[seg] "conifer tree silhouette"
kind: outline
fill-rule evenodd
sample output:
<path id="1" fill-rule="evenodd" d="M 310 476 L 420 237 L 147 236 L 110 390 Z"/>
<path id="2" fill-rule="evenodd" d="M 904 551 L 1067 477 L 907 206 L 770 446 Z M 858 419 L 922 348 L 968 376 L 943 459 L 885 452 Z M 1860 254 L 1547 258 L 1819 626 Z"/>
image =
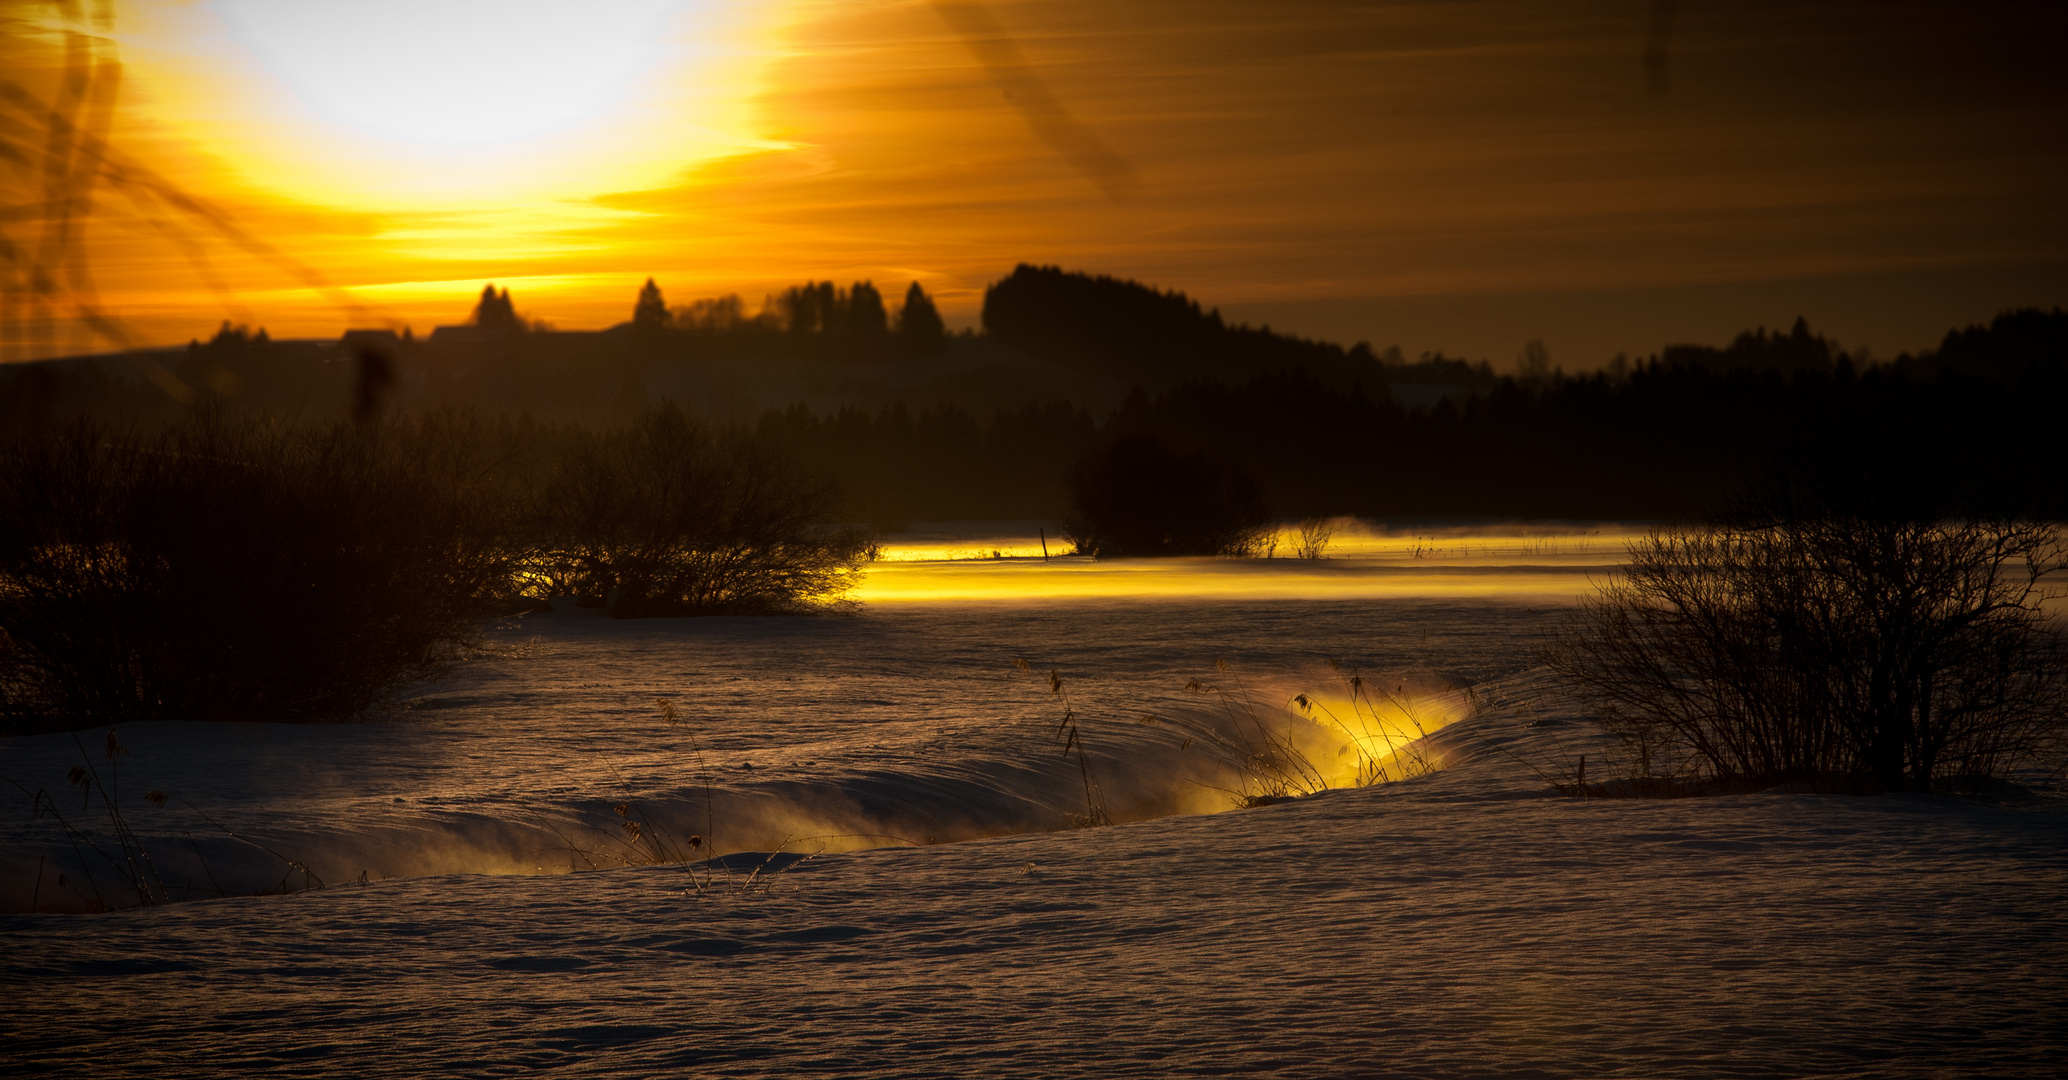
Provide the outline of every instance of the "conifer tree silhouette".
<path id="1" fill-rule="evenodd" d="M 881 295 L 871 282 L 865 281 L 854 284 L 849 294 L 847 310 L 847 332 L 858 337 L 879 337 L 887 332 L 888 319 Z"/>
<path id="2" fill-rule="evenodd" d="M 639 292 L 632 321 L 635 327 L 659 329 L 666 326 L 670 320 L 670 315 L 661 291 L 653 278 L 649 278 Z"/>
<path id="3" fill-rule="evenodd" d="M 897 330 L 909 355 L 930 355 L 939 351 L 945 340 L 945 325 L 933 302 L 916 280 L 908 287 L 897 322 Z"/>
<path id="4" fill-rule="evenodd" d="M 499 292 L 491 282 L 485 285 L 473 315 L 473 321 L 476 325 L 487 328 L 521 329 L 522 325 L 515 312 L 513 302 L 507 288 Z"/>

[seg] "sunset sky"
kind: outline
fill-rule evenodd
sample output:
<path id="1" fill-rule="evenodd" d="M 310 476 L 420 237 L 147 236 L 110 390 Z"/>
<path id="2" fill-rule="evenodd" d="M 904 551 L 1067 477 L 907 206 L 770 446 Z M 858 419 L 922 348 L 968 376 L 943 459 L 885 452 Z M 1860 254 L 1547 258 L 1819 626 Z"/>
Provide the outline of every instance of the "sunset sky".
<path id="1" fill-rule="evenodd" d="M 2068 304 L 2068 83 L 2058 72 L 2068 7 L 2039 3 L 1525 2 L 1337 3 L 1193 0 L 747 3 L 730 0 L 634 0 L 605 4 L 392 0 L 172 0 L 96 6 L 10 3 L 0 10 L 0 68 L 38 104 L 61 101 L 66 35 L 100 62 L 94 86 L 112 91 L 107 158 L 126 180 L 96 182 L 81 244 L 54 287 L 65 305 L 97 301 L 132 342 L 183 342 L 230 318 L 284 337 L 331 337 L 347 327 L 459 322 L 485 281 L 510 287 L 521 311 L 567 329 L 625 320 L 640 282 L 653 275 L 675 304 L 736 291 L 750 300 L 805 279 L 925 284 L 956 326 L 974 323 L 984 286 L 1024 260 L 1135 278 L 1293 333 L 1508 361 L 1533 337 L 1568 369 L 1803 315 L 1844 342 L 1887 356 L 2010 306 Z M 34 207 L 48 195 L 39 107 L 15 94 L 0 134 L 8 206 Z M 40 326 L 16 304 L 9 358 L 107 349 L 74 318 Z M 16 211 L 4 221 L 16 297 L 26 261 L 53 242 L 37 216 Z M 147 171 L 198 202 L 139 194 Z M 218 222 L 270 247 L 262 258 Z"/>

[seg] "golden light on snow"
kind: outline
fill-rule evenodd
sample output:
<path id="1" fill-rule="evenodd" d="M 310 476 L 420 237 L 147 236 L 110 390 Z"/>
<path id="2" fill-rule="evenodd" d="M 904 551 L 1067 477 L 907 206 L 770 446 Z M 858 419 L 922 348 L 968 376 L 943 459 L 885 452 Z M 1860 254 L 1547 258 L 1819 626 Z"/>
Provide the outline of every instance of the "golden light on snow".
<path id="1" fill-rule="evenodd" d="M 1387 597 L 1532 598 L 1549 604 L 1568 601 L 1588 593 L 1589 573 L 1579 569 L 1460 568 L 1420 570 L 1285 560 L 1260 567 L 1223 559 L 1094 560 L 1075 558 L 1044 561 L 1033 559 L 902 562 L 872 565 L 852 596 L 867 603 L 896 603 L 1127 599 L 1361 599 Z"/>
<path id="2" fill-rule="evenodd" d="M 1048 536 L 1049 559 L 1041 557 L 1041 537 L 922 538 L 909 545 L 887 542 L 883 559 L 870 565 L 852 596 L 874 604 L 1122 599 L 1294 599 L 1339 600 L 1391 597 L 1439 597 L 1520 600 L 1549 604 L 1569 602 L 1586 594 L 1621 562 L 1628 541 L 1640 534 L 1624 527 L 1571 531 L 1519 529 L 1380 532 L 1349 528 L 1335 536 L 1324 559 L 1094 559 L 1062 553 L 1071 549 L 1068 541 Z"/>
<path id="3" fill-rule="evenodd" d="M 1431 749 L 1417 742 L 1469 714 L 1470 708 L 1461 691 L 1433 691 L 1405 686 L 1349 685 L 1346 677 L 1344 686 L 1302 695 L 1305 701 L 1293 703 L 1297 713 L 1315 722 L 1325 744 L 1309 753 L 1332 787 L 1350 787 L 1376 779 L 1395 780 L 1432 770 L 1441 765 Z"/>

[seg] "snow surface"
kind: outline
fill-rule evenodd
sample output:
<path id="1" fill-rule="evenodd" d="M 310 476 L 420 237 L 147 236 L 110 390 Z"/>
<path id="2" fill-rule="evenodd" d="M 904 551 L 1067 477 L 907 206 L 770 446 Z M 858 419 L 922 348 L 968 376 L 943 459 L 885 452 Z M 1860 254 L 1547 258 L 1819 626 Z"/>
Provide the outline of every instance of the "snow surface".
<path id="1" fill-rule="evenodd" d="M 886 604 L 852 618 L 617 622 L 580 613 L 524 618 L 496 631 L 502 654 L 428 688 L 392 715 L 355 725 L 131 725 L 119 730 L 122 810 L 170 886 L 212 876 L 224 889 L 327 887 L 94 914 L 49 914 L 68 841 L 19 797 L 0 829 L 0 984 L 12 1004 L 0 1029 L 0 1070 L 65 1075 L 222 1073 L 736 1075 L 2057 1076 L 2068 1044 L 2068 812 L 2057 802 L 1770 794 L 1662 802 L 1570 800 L 1542 780 L 1596 745 L 1532 660 L 1561 612 L 1498 600 L 1390 597 L 1352 600 Z M 1210 725 L 1260 715 L 1323 757 L 1332 734 L 1278 708 L 1294 694 L 1344 696 L 1327 659 L 1398 689 L 1433 726 L 1439 773 L 1226 813 L 1238 776 L 1144 712 Z M 83 759 L 106 771 L 99 738 L 39 737 L 0 745 L 0 773 L 52 791 L 79 831 L 106 844 L 110 827 L 63 779 Z M 620 803 L 654 835 L 708 834 L 729 857 L 700 891 L 682 866 L 622 866 Z M 1068 829 L 1085 798 L 1076 763 L 1061 756 L 1046 670 L 1059 670 L 1117 827 Z M 1250 713 L 1184 686 L 1195 679 L 1238 689 Z"/>

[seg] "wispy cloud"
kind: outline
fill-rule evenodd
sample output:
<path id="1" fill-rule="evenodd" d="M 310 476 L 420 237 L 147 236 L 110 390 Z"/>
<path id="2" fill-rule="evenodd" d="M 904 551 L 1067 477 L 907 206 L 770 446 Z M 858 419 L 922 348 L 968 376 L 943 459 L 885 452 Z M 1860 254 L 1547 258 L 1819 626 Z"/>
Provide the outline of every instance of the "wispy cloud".
<path id="1" fill-rule="evenodd" d="M 1646 37 L 1644 53 L 1647 93 L 1653 100 L 1664 99 L 1670 91 L 1669 46 L 1676 5 L 1674 0 L 1653 0 L 1652 11 Z"/>
<path id="2" fill-rule="evenodd" d="M 1131 198 L 1139 189 L 1138 175 L 1131 164 L 1108 147 L 1097 134 L 1075 118 L 1051 90 L 987 6 L 975 0 L 934 0 L 933 6 L 950 29 L 958 35 L 1036 136 L 1111 198 L 1117 201 Z"/>

